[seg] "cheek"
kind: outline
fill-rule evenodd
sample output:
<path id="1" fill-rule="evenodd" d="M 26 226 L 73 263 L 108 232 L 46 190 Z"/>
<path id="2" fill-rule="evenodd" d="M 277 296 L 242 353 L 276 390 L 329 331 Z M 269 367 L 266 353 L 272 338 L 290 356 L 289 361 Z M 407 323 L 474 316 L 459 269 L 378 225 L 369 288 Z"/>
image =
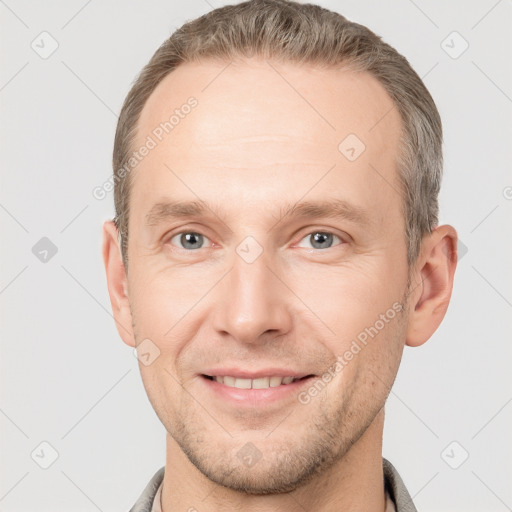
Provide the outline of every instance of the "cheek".
<path id="1" fill-rule="evenodd" d="M 197 272 L 185 268 L 150 272 L 151 266 L 145 267 L 141 265 L 139 274 L 134 270 L 132 274 L 133 281 L 130 286 L 130 303 L 137 345 L 145 343 L 154 362 L 146 366 L 143 359 L 140 365 L 141 374 L 149 395 L 152 388 L 156 394 L 159 389 L 167 389 L 166 396 L 179 396 L 180 385 L 195 375 L 193 368 L 198 356 L 186 357 L 187 352 L 198 350 L 198 346 L 190 342 L 196 339 L 201 328 L 205 327 L 212 305 L 208 293 L 218 280 L 218 273 L 210 271 Z M 158 395 L 152 399 L 158 400 Z"/>
<path id="2" fill-rule="evenodd" d="M 133 268 L 133 282 L 130 287 L 130 303 L 135 321 L 141 336 L 149 336 L 150 333 L 158 338 L 166 337 L 174 327 L 191 313 L 215 282 L 216 274 L 210 270 L 202 272 L 183 268 L 163 270 L 152 268 L 151 264 L 145 265 L 143 261 L 139 268 Z"/>
<path id="3" fill-rule="evenodd" d="M 369 322 L 363 329 L 357 328 L 358 334 L 342 339 L 338 339 L 334 351 L 337 355 L 337 366 L 338 374 L 333 381 L 335 385 L 330 387 L 329 397 L 333 404 L 332 408 L 351 413 L 360 418 L 372 417 L 384 404 L 395 378 L 400 363 L 405 337 L 405 333 L 403 317 L 394 314 L 395 310 L 387 310 L 389 315 L 388 323 L 380 323 L 380 317 L 377 321 Z"/>
<path id="4" fill-rule="evenodd" d="M 380 316 L 393 308 L 393 304 L 401 299 L 401 290 L 400 283 L 393 280 L 393 271 L 385 267 L 384 262 L 379 263 L 374 261 L 364 266 L 364 262 L 336 267 L 324 265 L 302 265 L 290 270 L 288 281 L 295 294 L 311 311 L 315 313 L 330 330 L 332 335 L 342 343 L 352 339 L 379 320 Z M 394 316 L 392 311 L 388 316 Z"/>
<path id="5" fill-rule="evenodd" d="M 311 323 L 306 324 L 305 315 L 297 315 L 299 331 L 306 329 L 312 331 L 319 326 L 325 334 L 323 344 L 332 356 L 331 369 L 336 376 L 332 387 L 343 402 L 349 393 L 361 387 L 370 393 L 375 392 L 381 397 L 394 377 L 400 358 L 405 338 L 405 332 L 403 327 L 402 294 L 401 282 L 393 278 L 393 272 L 384 266 L 368 265 L 364 268 L 352 266 L 340 268 L 318 267 L 314 273 L 314 278 L 305 279 L 297 274 L 293 276 L 295 284 L 294 291 L 315 315 Z"/>

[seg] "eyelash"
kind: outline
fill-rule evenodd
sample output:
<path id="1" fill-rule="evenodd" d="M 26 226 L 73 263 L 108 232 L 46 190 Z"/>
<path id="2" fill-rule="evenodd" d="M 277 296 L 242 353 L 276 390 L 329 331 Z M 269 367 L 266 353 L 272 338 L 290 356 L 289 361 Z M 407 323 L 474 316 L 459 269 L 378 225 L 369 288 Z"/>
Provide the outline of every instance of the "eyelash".
<path id="1" fill-rule="evenodd" d="M 307 247 L 304 249 L 309 249 L 309 251 L 324 251 L 328 249 L 332 249 L 346 243 L 346 241 L 342 239 L 342 237 L 330 231 L 317 229 L 308 233 L 299 240 L 299 243 L 314 234 L 320 233 L 327 235 L 332 235 L 341 242 L 337 244 L 323 249 L 318 249 L 311 247 Z M 183 230 L 168 237 L 166 243 L 171 243 L 172 238 L 173 239 L 184 234 L 189 234 L 191 233 L 202 236 L 209 241 L 209 238 L 198 231 L 190 230 Z M 195 252 L 199 250 L 199 249 L 191 250 L 185 249 L 182 247 L 178 247 L 172 244 L 176 249 L 187 252 Z M 200 249 L 208 249 L 212 247 L 201 247 Z"/>

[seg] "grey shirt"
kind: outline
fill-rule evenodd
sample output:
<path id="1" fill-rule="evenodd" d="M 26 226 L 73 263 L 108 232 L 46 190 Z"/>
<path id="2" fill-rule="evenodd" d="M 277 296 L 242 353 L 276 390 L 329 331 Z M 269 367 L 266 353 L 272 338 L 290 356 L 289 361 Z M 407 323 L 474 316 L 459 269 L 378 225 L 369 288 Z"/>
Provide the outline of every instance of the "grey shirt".
<path id="1" fill-rule="evenodd" d="M 385 512 L 396 510 L 396 512 L 417 512 L 412 500 L 398 472 L 390 462 L 383 458 L 384 483 L 388 498 L 388 504 Z M 165 466 L 158 470 L 148 483 L 138 500 L 130 510 L 130 512 L 161 512 L 160 502 L 161 486 L 164 476 Z"/>

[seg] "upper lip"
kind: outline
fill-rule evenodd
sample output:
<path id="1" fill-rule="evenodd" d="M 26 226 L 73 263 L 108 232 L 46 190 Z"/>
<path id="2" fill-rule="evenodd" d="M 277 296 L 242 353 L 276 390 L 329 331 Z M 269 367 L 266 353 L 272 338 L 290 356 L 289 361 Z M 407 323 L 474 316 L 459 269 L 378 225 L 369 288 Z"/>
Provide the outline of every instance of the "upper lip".
<path id="1" fill-rule="evenodd" d="M 203 375 L 214 377 L 217 376 L 231 376 L 236 378 L 255 379 L 264 377 L 279 376 L 283 377 L 290 376 L 297 379 L 313 374 L 306 372 L 300 372 L 287 368 L 282 368 L 272 367 L 254 371 L 242 370 L 238 368 L 213 368 L 204 370 Z"/>

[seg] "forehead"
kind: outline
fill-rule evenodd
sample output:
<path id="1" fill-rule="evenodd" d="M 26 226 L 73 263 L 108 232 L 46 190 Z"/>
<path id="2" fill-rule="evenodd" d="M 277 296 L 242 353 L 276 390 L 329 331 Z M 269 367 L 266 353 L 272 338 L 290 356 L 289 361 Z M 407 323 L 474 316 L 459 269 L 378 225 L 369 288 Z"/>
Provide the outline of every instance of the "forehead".
<path id="1" fill-rule="evenodd" d="M 353 198 L 364 206 L 389 210 L 393 203 L 399 204 L 396 163 L 399 147 L 401 120 L 393 102 L 381 84 L 368 73 L 354 71 L 347 68 L 326 69 L 305 65 L 251 59 L 243 62 L 206 61 L 181 65 L 160 83 L 148 100 L 140 116 L 134 149 L 141 147 L 151 138 L 155 146 L 135 168 L 132 195 L 132 210 L 149 208 L 151 199 L 162 195 L 209 199 L 208 194 L 224 194 L 229 202 L 231 192 L 245 199 L 245 204 L 277 201 L 281 198 L 293 202 L 309 188 L 313 194 L 338 191 Z M 334 166 L 335 171 L 322 178 Z M 268 195 L 272 189 L 276 196 Z"/>
<path id="2" fill-rule="evenodd" d="M 140 116 L 138 134 L 143 136 L 170 118 L 175 111 L 184 107 L 190 97 L 196 97 L 199 107 L 185 124 L 180 122 L 173 128 L 173 137 L 169 137 L 168 144 L 179 143 L 180 134 L 190 142 L 206 145 L 225 141 L 226 136 L 237 135 L 239 139 L 245 134 L 250 135 L 301 136 L 307 140 L 320 133 L 328 144 L 335 143 L 348 131 L 359 135 L 361 139 L 371 141 L 374 145 L 382 140 L 382 136 L 389 133 L 390 126 L 397 128 L 401 123 L 393 102 L 381 84 L 368 72 L 357 72 L 345 67 L 323 69 L 309 65 L 299 65 L 256 59 L 250 59 L 245 61 L 206 61 L 182 64 L 163 79 L 148 99 Z"/>

